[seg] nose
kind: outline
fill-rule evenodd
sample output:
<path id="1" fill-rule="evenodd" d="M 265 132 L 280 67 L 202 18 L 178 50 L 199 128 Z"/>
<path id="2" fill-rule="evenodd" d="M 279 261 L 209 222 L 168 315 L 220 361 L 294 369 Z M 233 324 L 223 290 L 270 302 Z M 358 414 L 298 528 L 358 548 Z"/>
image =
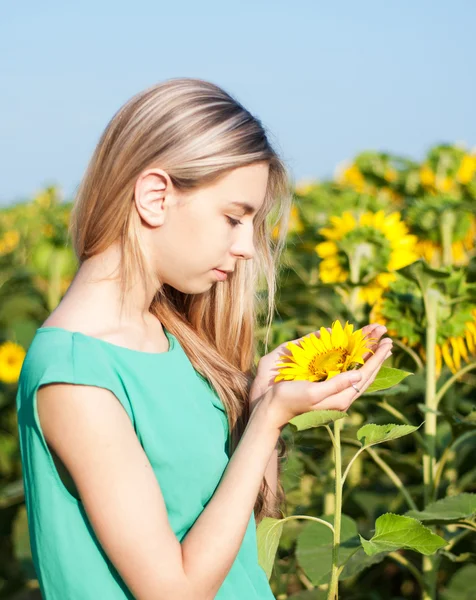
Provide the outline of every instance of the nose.
<path id="1" fill-rule="evenodd" d="M 242 230 L 242 235 L 237 238 L 234 243 L 231 250 L 232 254 L 240 258 L 246 259 L 250 259 L 254 257 L 255 252 L 254 239 L 254 228 L 251 222 L 248 227 L 243 226 L 239 228 Z"/>

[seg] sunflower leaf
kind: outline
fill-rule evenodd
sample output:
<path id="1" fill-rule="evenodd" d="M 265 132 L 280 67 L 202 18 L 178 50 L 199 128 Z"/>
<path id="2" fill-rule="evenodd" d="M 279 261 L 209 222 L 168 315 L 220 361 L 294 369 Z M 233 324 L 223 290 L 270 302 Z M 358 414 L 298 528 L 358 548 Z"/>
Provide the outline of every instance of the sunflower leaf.
<path id="1" fill-rule="evenodd" d="M 365 394 L 372 392 L 378 391 L 392 387 L 396 385 L 413 373 L 389 367 L 381 367 L 376 377 L 371 385 L 365 390 Z"/>
<path id="2" fill-rule="evenodd" d="M 326 425 L 330 423 L 348 416 L 346 412 L 334 410 L 313 410 L 294 417 L 288 422 L 295 427 L 298 431 Z"/>
<path id="3" fill-rule="evenodd" d="M 269 580 L 271 576 L 276 554 L 283 529 L 284 524 L 282 520 L 268 517 L 264 517 L 259 524 L 256 530 L 258 550 L 258 561 L 260 565 L 264 570 Z"/>
<path id="4" fill-rule="evenodd" d="M 410 517 L 415 518 L 423 522 L 434 523 L 442 523 L 457 522 L 463 519 L 473 518 L 476 514 L 476 494 L 472 493 L 463 493 L 458 495 L 444 498 L 427 505 L 423 511 L 408 511 L 405 515 Z"/>
<path id="5" fill-rule="evenodd" d="M 413 550 L 425 555 L 429 555 L 433 554 L 440 548 L 447 545 L 447 541 L 435 534 L 416 519 L 390 513 L 387 513 L 376 519 L 374 536 L 370 540 L 366 540 L 360 535 L 360 539 L 365 552 L 369 556 L 385 551 L 389 552 L 404 548 Z"/>
<path id="6" fill-rule="evenodd" d="M 364 447 L 368 447 L 377 444 L 397 439 L 414 432 L 419 429 L 420 426 L 403 425 L 389 424 L 385 425 L 367 424 L 359 429 L 357 432 L 357 437 Z"/>

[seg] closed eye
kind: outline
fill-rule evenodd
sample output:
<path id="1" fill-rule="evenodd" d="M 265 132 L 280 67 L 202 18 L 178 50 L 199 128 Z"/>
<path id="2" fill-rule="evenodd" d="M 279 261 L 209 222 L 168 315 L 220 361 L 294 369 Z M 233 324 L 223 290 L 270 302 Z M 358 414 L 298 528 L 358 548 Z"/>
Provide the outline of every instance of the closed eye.
<path id="1" fill-rule="evenodd" d="M 226 216 L 229 222 L 232 227 L 236 227 L 238 225 L 242 224 L 242 222 L 238 220 L 232 218 L 228 216 Z"/>

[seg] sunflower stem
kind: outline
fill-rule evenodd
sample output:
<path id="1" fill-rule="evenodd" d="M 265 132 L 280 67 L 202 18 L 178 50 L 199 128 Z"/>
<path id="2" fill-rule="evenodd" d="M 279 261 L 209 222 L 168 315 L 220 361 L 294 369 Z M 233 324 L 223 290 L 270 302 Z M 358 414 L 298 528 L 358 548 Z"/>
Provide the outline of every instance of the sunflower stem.
<path id="1" fill-rule="evenodd" d="M 341 420 L 334 421 L 334 454 L 335 476 L 335 500 L 334 523 L 334 535 L 332 555 L 332 567 L 327 600 L 338 600 L 338 583 L 339 575 L 341 570 L 338 565 L 340 544 L 341 528 L 342 498 L 342 462 L 340 438 L 340 434 L 342 425 Z"/>
<path id="2" fill-rule="evenodd" d="M 442 242 L 442 261 L 444 266 L 451 266 L 453 261 L 452 256 L 452 245 L 453 231 L 455 223 L 455 215 L 453 211 L 449 210 L 445 210 L 442 214 L 440 220 L 440 230 Z"/>
<path id="3" fill-rule="evenodd" d="M 425 420 L 424 429 L 426 448 L 423 457 L 424 495 L 424 502 L 425 506 L 430 502 L 433 496 L 435 467 L 436 461 L 435 453 L 436 449 L 437 418 L 436 371 L 437 312 L 438 294 L 430 287 L 424 295 L 424 301 L 427 320 L 426 341 L 426 386 L 425 403 L 428 410 Z M 425 584 L 423 595 L 423 600 L 432 600 L 436 593 L 436 562 L 433 556 L 423 556 L 423 569 Z"/>

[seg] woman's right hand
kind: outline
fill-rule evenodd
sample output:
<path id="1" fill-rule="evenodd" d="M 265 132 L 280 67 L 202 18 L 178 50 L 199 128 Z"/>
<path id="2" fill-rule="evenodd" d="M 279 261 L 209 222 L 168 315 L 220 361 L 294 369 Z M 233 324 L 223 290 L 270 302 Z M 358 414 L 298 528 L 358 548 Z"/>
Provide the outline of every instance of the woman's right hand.
<path id="1" fill-rule="evenodd" d="M 282 381 L 271 386 L 262 399 L 267 407 L 268 421 L 271 427 L 281 429 L 294 417 L 312 410 L 333 410 L 346 411 L 359 395 L 363 393 L 373 382 L 384 361 L 390 356 L 393 342 L 390 338 L 385 338 L 379 342 L 373 355 L 358 369 L 345 372 L 335 376 L 328 380 L 319 382 L 301 381 Z M 358 388 L 360 392 L 355 390 L 352 384 Z"/>

